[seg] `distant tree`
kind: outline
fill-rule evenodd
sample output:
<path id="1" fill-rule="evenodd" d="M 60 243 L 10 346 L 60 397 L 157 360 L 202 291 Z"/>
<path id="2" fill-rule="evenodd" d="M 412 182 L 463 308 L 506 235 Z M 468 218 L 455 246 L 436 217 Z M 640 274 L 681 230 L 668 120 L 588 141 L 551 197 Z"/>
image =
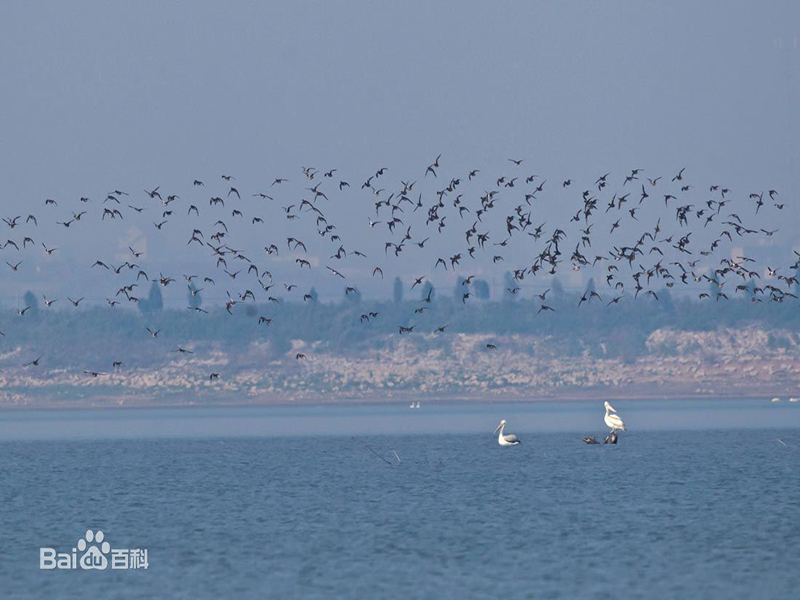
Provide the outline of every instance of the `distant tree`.
<path id="1" fill-rule="evenodd" d="M 159 285 L 157 282 L 153 282 L 149 294 L 149 300 L 152 311 L 161 311 L 163 308 L 163 302 L 162 293 Z"/>
<path id="2" fill-rule="evenodd" d="M 564 295 L 564 289 L 560 282 L 558 278 L 554 276 L 551 283 L 551 287 L 552 293 L 555 298 L 562 298 Z"/>
<path id="3" fill-rule="evenodd" d="M 193 309 L 198 308 L 202 305 L 202 300 L 201 295 L 198 291 L 198 289 L 193 282 L 189 284 L 189 290 L 187 293 L 188 306 Z"/>
<path id="4" fill-rule="evenodd" d="M 794 289 L 794 293 L 800 297 L 800 268 L 799 266 L 796 270 L 795 268 L 794 276 L 795 280 Z"/>
<path id="5" fill-rule="evenodd" d="M 24 294 L 23 299 L 23 307 L 30 307 L 30 313 L 34 313 L 38 312 L 38 300 L 36 296 L 33 292 L 29 290 Z"/>
<path id="6" fill-rule="evenodd" d="M 657 292 L 660 302 L 660 306 L 663 311 L 668 314 L 674 314 L 675 310 L 676 310 L 674 301 L 671 293 L 668 288 L 663 288 Z"/>
<path id="7" fill-rule="evenodd" d="M 393 286 L 393 299 L 395 303 L 400 303 L 403 299 L 403 285 L 402 281 L 399 276 L 395 278 Z"/>
<path id="8" fill-rule="evenodd" d="M 146 314 L 161 311 L 163 308 L 163 300 L 160 288 L 158 282 L 153 281 L 151 285 L 147 299 L 139 299 L 138 306 L 141 312 Z"/>
<path id="9" fill-rule="evenodd" d="M 308 294 L 310 297 L 309 301 L 313 303 L 318 303 L 318 294 L 314 286 L 309 290 Z"/>
<path id="10" fill-rule="evenodd" d="M 482 300 L 486 300 L 490 299 L 490 289 L 487 281 L 482 279 L 478 279 L 473 281 L 473 289 L 475 290 L 475 294 L 476 298 Z"/>
<path id="11" fill-rule="evenodd" d="M 453 298 L 458 301 L 461 301 L 464 293 L 468 291 L 468 286 L 464 285 L 465 279 L 459 276 L 457 278 L 453 293 Z"/>
<path id="12" fill-rule="evenodd" d="M 596 287 L 595 282 L 593 277 L 591 277 L 587 283 L 587 287 L 586 287 L 585 291 L 587 295 L 591 293 L 592 292 L 596 291 Z"/>
<path id="13" fill-rule="evenodd" d="M 708 293 L 712 299 L 716 299 L 717 294 L 720 290 L 719 284 L 713 279 L 709 281 Z"/>
<path id="14" fill-rule="evenodd" d="M 421 293 L 421 299 L 426 299 L 430 291 L 431 302 L 435 297 L 435 289 L 433 285 L 428 281 L 426 281 L 422 288 Z"/>
<path id="15" fill-rule="evenodd" d="M 511 292 L 516 286 L 516 281 L 510 271 L 505 271 L 503 279 L 503 291 L 502 296 L 504 300 L 509 301 L 513 301 L 517 297 Z"/>
<path id="16" fill-rule="evenodd" d="M 751 279 L 746 285 L 746 287 L 745 292 L 748 299 L 752 301 L 752 299 L 755 295 L 755 286 L 756 288 L 755 282 Z"/>

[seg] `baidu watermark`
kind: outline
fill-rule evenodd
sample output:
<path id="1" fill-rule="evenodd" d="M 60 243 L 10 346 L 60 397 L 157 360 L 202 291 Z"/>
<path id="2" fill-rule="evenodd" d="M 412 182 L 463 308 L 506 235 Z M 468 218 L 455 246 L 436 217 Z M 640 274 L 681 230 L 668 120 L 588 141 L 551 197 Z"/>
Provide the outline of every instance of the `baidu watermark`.
<path id="1" fill-rule="evenodd" d="M 53 548 L 41 546 L 39 554 L 39 568 L 43 570 L 105 570 L 109 568 L 118 570 L 139 569 L 147 569 L 149 565 L 148 560 L 148 549 L 111 548 L 102 531 L 87 530 L 85 536 L 80 539 L 70 552 L 58 552 Z"/>

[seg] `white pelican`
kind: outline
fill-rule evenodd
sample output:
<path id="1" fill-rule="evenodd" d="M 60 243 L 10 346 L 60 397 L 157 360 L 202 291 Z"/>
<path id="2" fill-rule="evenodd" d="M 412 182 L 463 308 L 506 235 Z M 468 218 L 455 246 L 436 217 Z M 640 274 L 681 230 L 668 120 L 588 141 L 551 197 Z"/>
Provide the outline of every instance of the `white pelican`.
<path id="1" fill-rule="evenodd" d="M 776 403 L 780 402 L 780 398 L 778 397 L 773 397 L 771 400 L 772 403 Z"/>
<path id="2" fill-rule="evenodd" d="M 499 430 L 498 441 L 499 445 L 504 446 L 510 446 L 517 445 L 521 443 L 517 436 L 513 434 L 504 434 L 504 430 L 506 423 L 504 418 L 499 424 L 493 433 L 497 433 Z"/>
<path id="3" fill-rule="evenodd" d="M 611 429 L 611 433 L 614 433 L 618 430 L 627 431 L 624 423 L 620 417 L 616 413 L 617 411 L 606 401 L 604 403 L 605 411 L 604 423 Z M 616 414 L 609 414 L 612 412 Z"/>
<path id="4" fill-rule="evenodd" d="M 790 403 L 795 403 L 799 401 L 800 401 L 797 397 L 790 397 L 789 400 Z"/>

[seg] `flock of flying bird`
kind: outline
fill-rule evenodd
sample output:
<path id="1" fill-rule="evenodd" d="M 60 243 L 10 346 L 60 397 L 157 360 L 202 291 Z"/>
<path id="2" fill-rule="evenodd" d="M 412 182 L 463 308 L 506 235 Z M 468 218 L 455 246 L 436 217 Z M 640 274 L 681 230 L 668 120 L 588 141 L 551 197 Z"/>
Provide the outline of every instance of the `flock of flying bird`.
<path id="1" fill-rule="evenodd" d="M 440 271 L 459 277 L 461 306 L 473 301 L 475 278 L 500 267 L 512 275 L 506 293 L 516 296 L 524 282 L 553 276 L 565 267 L 573 271 L 602 269 L 604 282 L 583 294 L 577 305 L 600 303 L 612 307 L 626 298 L 659 298 L 657 289 L 704 283 L 711 291 L 700 292 L 700 299 L 719 301 L 741 293 L 755 302 L 781 302 L 790 297 L 797 278 L 790 274 L 800 266 L 800 253 L 790 258 L 794 263 L 783 268 L 759 267 L 753 257 L 725 255 L 725 247 L 755 245 L 755 238 L 771 238 L 776 232 L 753 222 L 785 206 L 775 189 L 742 193 L 717 184 L 695 188 L 683 167 L 667 178 L 636 168 L 622 174 L 605 173 L 589 179 L 582 190 L 572 177 L 553 182 L 527 169 L 527 160 L 509 159 L 503 172 L 487 177 L 477 167 L 447 175 L 440 154 L 413 178 L 390 183 L 389 169 L 381 166 L 359 181 L 341 178 L 338 170 L 303 167 L 298 173 L 268 179 L 261 190 L 245 189 L 232 174 L 224 174 L 214 182 L 195 179 L 181 195 L 154 185 L 138 192 L 115 189 L 100 197 L 46 198 L 38 213 L 4 218 L 10 236 L 0 249 L 20 254 L 4 262 L 13 277 L 25 270 L 28 259 L 22 255 L 41 248 L 43 260 L 61 251 L 39 240 L 36 232 L 40 219 L 48 219 L 80 243 L 92 228 L 134 223 L 154 236 L 176 237 L 176 227 L 186 226 L 185 243 L 193 259 L 205 258 L 207 273 L 165 273 L 176 260 L 165 260 L 161 269 L 146 267 L 146 250 L 128 245 L 128 258 L 117 265 L 103 256 L 85 268 L 108 274 L 107 306 L 136 305 L 143 287 L 154 281 L 161 286 L 186 285 L 191 296 L 213 289 L 225 290 L 220 309 L 232 315 L 239 305 L 260 302 L 255 326 L 270 327 L 270 304 L 290 300 L 314 300 L 308 280 L 340 282 L 346 296 L 358 292 L 357 277 L 381 279 L 394 262 L 409 260 L 419 271 L 410 288 L 420 288 Z M 400 336 L 419 332 L 422 316 L 432 301 L 430 288 L 406 321 L 396 325 Z M 338 206 L 357 216 L 357 234 L 345 241 L 336 222 Z M 77 308 L 85 298 L 56 298 L 43 295 L 47 309 L 58 303 Z M 536 315 L 555 311 L 547 300 L 548 289 L 533 296 L 539 300 Z M 382 316 L 376 309 L 360 315 L 360 323 L 367 326 Z M 426 331 L 443 335 L 448 325 L 432 323 Z M 187 308 L 202 318 L 209 311 L 196 304 Z M 147 326 L 147 334 L 157 340 L 162 328 Z M 568 222 L 553 221 L 572 207 Z M 23 319 L 31 307 L 19 306 L 17 314 Z M 105 374 L 101 369 L 84 371 L 95 378 Z M 181 345 L 171 352 L 193 354 Z M 25 365 L 38 367 L 41 356 Z M 111 368 L 123 368 L 121 361 L 112 362 Z M 496 350 L 496 344 L 486 344 L 486 351 Z"/>

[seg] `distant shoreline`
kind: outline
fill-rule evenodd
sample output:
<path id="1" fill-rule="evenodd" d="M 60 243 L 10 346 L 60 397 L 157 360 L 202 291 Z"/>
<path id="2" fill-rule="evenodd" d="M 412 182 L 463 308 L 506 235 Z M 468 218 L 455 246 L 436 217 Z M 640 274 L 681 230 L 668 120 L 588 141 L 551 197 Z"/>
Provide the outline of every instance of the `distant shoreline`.
<path id="1" fill-rule="evenodd" d="M 764 330 L 754 327 L 743 329 L 728 328 L 700 333 L 657 328 L 644 340 L 645 355 L 628 358 L 604 354 L 602 349 L 578 346 L 570 350 L 554 348 L 550 336 L 457 334 L 444 339 L 431 336 L 386 338 L 383 345 L 371 351 L 348 352 L 295 340 L 289 353 L 274 358 L 262 344 L 250 344 L 236 352 L 222 347 L 205 348 L 206 358 L 174 354 L 168 362 L 153 366 L 137 364 L 103 373 L 84 372 L 72 367 L 55 366 L 0 368 L 0 409 L 29 408 L 54 408 L 196 406 L 307 405 L 431 402 L 525 402 L 585 400 L 760 398 L 800 396 L 800 340 L 793 330 Z M 32 356 L 36 353 L 17 349 L 5 359 L 21 362 L 23 354 Z M 307 360 L 297 360 L 294 353 L 304 352 Z M 495 350 L 485 350 L 488 343 L 498 344 Z"/>
<path id="2" fill-rule="evenodd" d="M 708 401 L 765 400 L 778 397 L 785 403 L 790 396 L 785 393 L 769 392 L 756 393 L 690 394 L 680 393 L 653 395 L 613 392 L 598 392 L 570 393 L 527 397 L 516 395 L 455 395 L 451 396 L 414 394 L 400 395 L 378 399 L 374 397 L 340 397 L 328 399 L 315 398 L 292 399 L 276 397 L 248 402 L 220 399 L 202 401 L 158 401 L 151 399 L 126 397 L 124 402 L 120 403 L 118 398 L 96 398 L 90 401 L 39 402 L 28 404 L 0 404 L 0 414 L 22 411 L 66 411 L 91 409 L 110 410 L 171 409 L 249 408 L 260 407 L 285 407 L 358 406 L 382 406 L 414 402 L 440 404 L 467 405 L 473 404 L 516 403 L 524 404 L 544 402 L 630 401 L 643 402 L 681 400 Z"/>

